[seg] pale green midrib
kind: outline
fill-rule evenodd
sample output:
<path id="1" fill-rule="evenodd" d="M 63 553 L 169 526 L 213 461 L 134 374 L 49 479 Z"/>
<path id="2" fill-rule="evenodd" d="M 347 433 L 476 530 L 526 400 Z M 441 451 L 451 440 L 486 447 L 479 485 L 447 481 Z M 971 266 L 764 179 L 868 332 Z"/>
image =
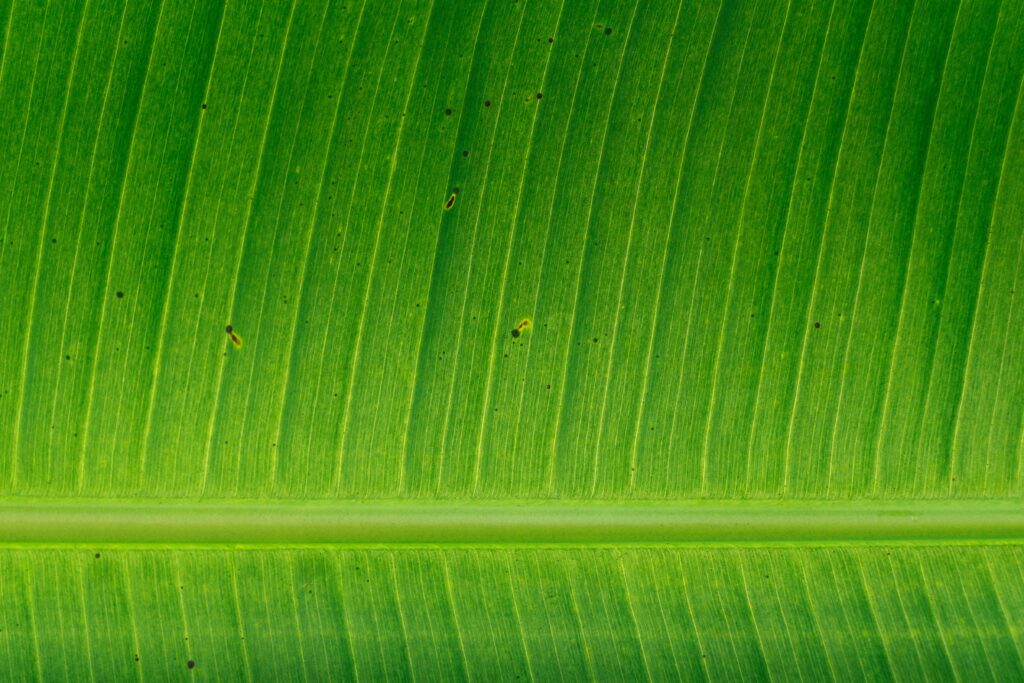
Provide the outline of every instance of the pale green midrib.
<path id="1" fill-rule="evenodd" d="M 546 544 L 751 543 L 759 544 L 887 542 L 1024 542 L 1024 500 L 925 501 L 688 501 L 684 502 L 508 501 L 313 501 L 8 499 L 0 501 L 0 543 L 299 544 Z"/>

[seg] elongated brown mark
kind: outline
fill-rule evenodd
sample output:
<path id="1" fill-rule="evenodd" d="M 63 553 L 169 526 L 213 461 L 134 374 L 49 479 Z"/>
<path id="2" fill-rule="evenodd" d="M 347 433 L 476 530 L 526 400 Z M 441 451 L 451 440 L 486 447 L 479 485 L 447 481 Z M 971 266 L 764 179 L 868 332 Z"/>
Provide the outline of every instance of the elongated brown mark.
<path id="1" fill-rule="evenodd" d="M 450 196 L 445 204 L 445 210 L 450 210 L 453 206 L 456 200 L 457 192 L 453 192 Z"/>
<path id="2" fill-rule="evenodd" d="M 531 324 L 529 319 L 524 319 L 512 330 L 512 334 L 513 338 L 518 338 L 523 330 L 527 329 Z"/>
<path id="3" fill-rule="evenodd" d="M 231 340 L 237 349 L 242 347 L 242 340 L 233 329 L 232 325 L 226 325 L 226 333 L 230 336 Z"/>

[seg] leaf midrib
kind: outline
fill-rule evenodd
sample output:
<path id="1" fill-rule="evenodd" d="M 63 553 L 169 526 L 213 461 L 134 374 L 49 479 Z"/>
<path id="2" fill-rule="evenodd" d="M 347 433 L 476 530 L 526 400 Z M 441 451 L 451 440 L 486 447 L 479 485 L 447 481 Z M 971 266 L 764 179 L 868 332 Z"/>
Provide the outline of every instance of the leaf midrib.
<path id="1" fill-rule="evenodd" d="M 130 499 L 0 499 L 0 543 L 244 544 L 248 545 L 311 544 L 687 544 L 814 544 L 976 542 L 1024 542 L 1024 501 L 1007 499 L 895 501 L 749 501 L 699 500 L 679 502 L 625 501 L 421 501 L 399 500 L 346 501 Z"/>

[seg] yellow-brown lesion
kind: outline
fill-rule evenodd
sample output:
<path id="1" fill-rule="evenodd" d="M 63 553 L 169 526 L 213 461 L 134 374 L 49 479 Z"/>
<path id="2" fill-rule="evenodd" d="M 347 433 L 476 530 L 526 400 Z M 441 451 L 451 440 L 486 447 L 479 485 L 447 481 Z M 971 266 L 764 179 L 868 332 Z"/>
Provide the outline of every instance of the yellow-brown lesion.
<path id="1" fill-rule="evenodd" d="M 531 325 L 531 321 L 528 319 L 523 319 L 512 331 L 512 336 L 517 339 L 524 331 L 528 330 Z"/>
<path id="2" fill-rule="evenodd" d="M 229 336 L 232 342 L 236 348 L 242 348 L 242 340 L 241 338 L 231 325 L 226 325 L 226 332 Z"/>

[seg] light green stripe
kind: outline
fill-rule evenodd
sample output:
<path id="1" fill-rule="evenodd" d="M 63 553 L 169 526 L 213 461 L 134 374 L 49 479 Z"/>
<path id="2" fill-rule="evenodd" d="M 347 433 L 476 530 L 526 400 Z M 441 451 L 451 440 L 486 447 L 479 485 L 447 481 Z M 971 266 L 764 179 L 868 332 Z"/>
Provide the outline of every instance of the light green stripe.
<path id="1" fill-rule="evenodd" d="M 0 503 L 0 543 L 68 543 L 85 542 L 183 544 L 372 543 L 504 544 L 649 543 L 778 543 L 988 541 L 1024 541 L 1024 502 L 1006 500 L 895 502 L 758 502 L 699 501 L 666 503 L 622 502 L 477 502 L 471 503 L 388 501 L 300 502 L 75 500 L 7 500 Z"/>

